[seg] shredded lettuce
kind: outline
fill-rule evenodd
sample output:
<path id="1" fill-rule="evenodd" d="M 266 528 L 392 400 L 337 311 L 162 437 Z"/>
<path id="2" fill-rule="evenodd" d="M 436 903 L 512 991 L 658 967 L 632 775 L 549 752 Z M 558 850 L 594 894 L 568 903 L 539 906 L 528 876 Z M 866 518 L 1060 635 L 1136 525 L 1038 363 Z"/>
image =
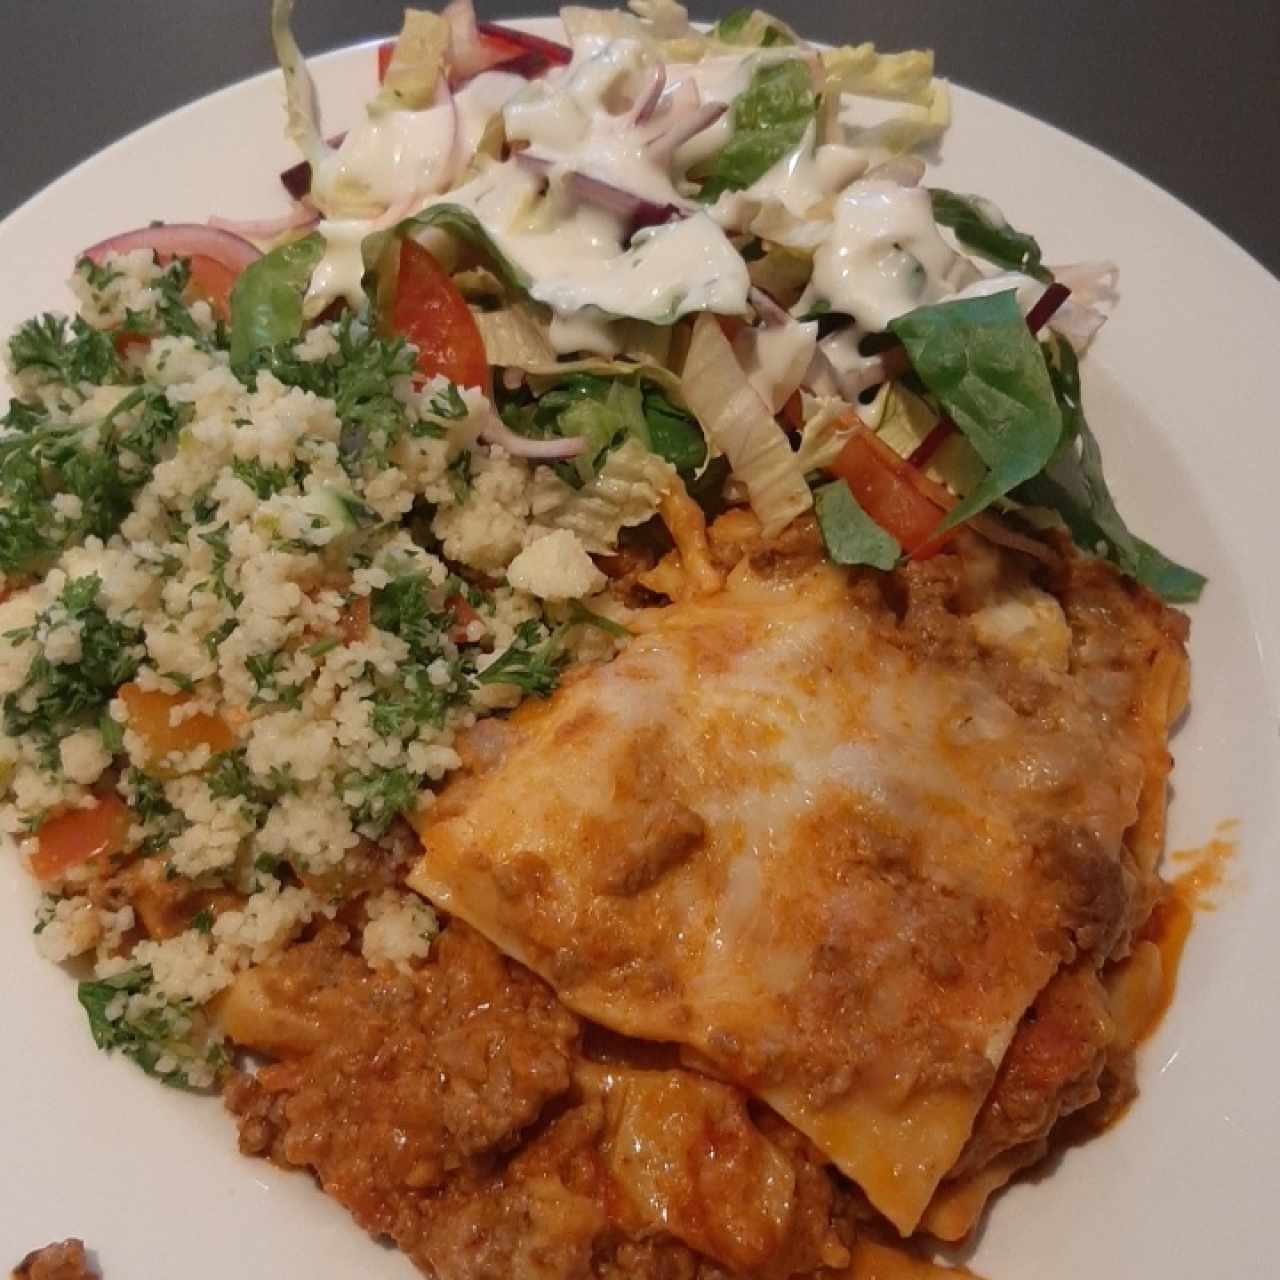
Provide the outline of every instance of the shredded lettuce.
<path id="1" fill-rule="evenodd" d="M 590 553 L 605 554 L 615 550 L 620 529 L 645 523 L 655 514 L 664 494 L 676 481 L 675 467 L 635 439 L 626 439 L 606 456 L 598 474 L 588 483 L 576 488 L 568 484 L 548 466 L 535 468 L 530 493 L 532 521 L 539 526 L 572 530 Z"/>
<path id="2" fill-rule="evenodd" d="M 473 315 L 484 343 L 488 364 L 498 368 L 511 368 L 527 371 L 554 366 L 556 355 L 548 340 L 547 327 L 527 304 L 515 303 L 502 309 L 491 311 L 474 311 Z"/>
<path id="3" fill-rule="evenodd" d="M 802 470 L 786 436 L 749 383 L 715 317 L 704 314 L 696 319 L 682 379 L 684 401 L 698 418 L 711 445 L 727 456 L 735 477 L 745 485 L 751 507 L 759 517 L 765 538 L 775 536 L 795 517 L 810 508 L 813 501 Z"/>
<path id="4" fill-rule="evenodd" d="M 922 444 L 939 421 L 937 412 L 924 400 L 899 382 L 889 384 L 876 432 L 880 439 L 902 457 L 907 458 Z M 986 465 L 963 434 L 954 431 L 936 450 L 924 469 L 926 476 L 964 498 L 978 487 L 986 471 Z"/>
<path id="5" fill-rule="evenodd" d="M 405 9 L 402 29 L 398 38 L 379 93 L 369 105 L 370 115 L 395 110 L 420 110 L 432 105 L 442 72 L 449 44 L 450 24 L 438 14 L 416 9 Z"/>
<path id="6" fill-rule="evenodd" d="M 809 68 L 801 58 L 793 58 L 757 67 L 747 89 L 734 100 L 730 110 L 732 133 L 729 143 L 692 176 L 704 179 L 698 198 L 713 203 L 722 193 L 750 187 L 781 159 L 800 145 L 807 129 L 815 117 L 817 101 Z"/>
<path id="7" fill-rule="evenodd" d="M 950 126 L 950 92 L 944 82 L 935 78 L 932 52 L 915 50 L 882 54 L 871 43 L 828 51 L 822 55 L 822 116 L 820 134 L 823 141 L 878 148 L 897 155 L 936 139 Z M 858 101 L 877 99 L 900 104 L 899 110 L 886 113 L 883 107 L 870 111 L 874 103 Z"/>
<path id="8" fill-rule="evenodd" d="M 846 46 L 824 52 L 821 56 L 825 76 L 824 93 L 839 92 L 891 99 L 927 107 L 933 102 L 936 91 L 933 52 L 926 50 L 910 50 L 893 53 L 880 53 L 870 42 L 855 46 Z"/>
<path id="9" fill-rule="evenodd" d="M 271 14 L 271 35 L 277 59 L 284 77 L 288 125 L 287 133 L 315 172 L 331 152 L 320 132 L 315 90 L 308 68 L 294 37 L 290 26 L 294 0 L 273 0 Z"/>
<path id="10" fill-rule="evenodd" d="M 715 38 L 726 44 L 753 47 L 795 46 L 799 41 L 794 31 L 780 20 L 758 9 L 741 8 L 725 16 L 715 27 L 712 33 Z"/>
<path id="11" fill-rule="evenodd" d="M 706 462 L 706 445 L 696 421 L 657 386 L 647 385 L 638 377 L 606 377 L 588 373 L 573 373 L 545 386 L 535 400 L 524 391 L 509 399 L 502 409 L 503 420 L 516 433 L 534 438 L 582 438 L 587 446 L 573 461 L 551 464 L 563 481 L 576 489 L 591 482 L 604 465 L 609 453 L 630 438 L 691 477 Z"/>

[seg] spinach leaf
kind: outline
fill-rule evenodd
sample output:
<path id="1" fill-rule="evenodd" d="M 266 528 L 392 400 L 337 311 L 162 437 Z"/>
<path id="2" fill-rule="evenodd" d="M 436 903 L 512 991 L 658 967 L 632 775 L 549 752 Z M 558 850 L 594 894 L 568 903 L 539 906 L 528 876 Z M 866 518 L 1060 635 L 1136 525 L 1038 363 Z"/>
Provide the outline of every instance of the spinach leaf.
<path id="1" fill-rule="evenodd" d="M 792 59 L 756 68 L 748 88 L 734 100 L 730 110 L 732 133 L 729 143 L 696 176 L 705 178 L 699 197 L 704 202 L 714 202 L 723 192 L 742 189 L 750 186 L 786 154 L 800 145 L 809 124 L 815 117 L 817 102 L 809 69 L 801 59 Z"/>
<path id="2" fill-rule="evenodd" d="M 1053 281 L 1052 273 L 1042 265 L 1042 251 L 1035 238 L 995 219 L 979 197 L 958 194 L 942 189 L 931 189 L 930 193 L 935 221 L 953 230 L 961 244 L 991 262 L 1007 270 L 1020 272 L 1046 283 Z"/>
<path id="3" fill-rule="evenodd" d="M 866 565 L 886 571 L 893 569 L 901 555 L 901 547 L 893 537 L 873 521 L 858 504 L 847 484 L 838 480 L 822 486 L 814 493 L 814 507 L 822 538 L 829 557 L 834 563 L 844 565 Z"/>
<path id="4" fill-rule="evenodd" d="M 706 460 L 707 448 L 705 439 L 695 419 L 683 407 L 676 405 L 659 387 L 645 386 L 643 394 L 643 413 L 648 427 L 650 449 L 669 462 L 687 479 L 693 476 Z"/>
<path id="5" fill-rule="evenodd" d="M 891 322 L 889 329 L 903 342 L 915 372 L 989 468 L 984 480 L 943 519 L 938 533 L 961 523 L 1042 470 L 1057 449 L 1063 430 L 1062 416 L 1042 351 L 1028 329 L 1012 291 L 994 295 L 921 307 Z"/>
<path id="6" fill-rule="evenodd" d="M 236 280 L 230 295 L 231 363 L 238 370 L 246 366 L 255 352 L 295 340 L 301 336 L 304 326 L 303 301 L 313 273 L 324 254 L 324 240 L 314 232 L 305 238 L 273 250 L 247 267 Z"/>
<path id="7" fill-rule="evenodd" d="M 1198 599 L 1206 582 L 1205 576 L 1166 558 L 1161 552 L 1128 530 L 1105 481 L 1100 447 L 1082 412 L 1078 362 L 1068 342 L 1054 339 L 1054 357 L 1048 364 L 1065 423 L 1064 444 L 1045 472 L 1026 480 L 1012 495 L 1025 504 L 1046 507 L 1060 514 L 1076 544 L 1086 551 L 1099 554 L 1170 603 L 1191 603 Z"/>
<path id="8" fill-rule="evenodd" d="M 520 294 L 527 293 L 531 281 L 524 271 L 508 260 L 473 213 L 463 206 L 451 203 L 441 203 L 428 208 L 399 224 L 395 232 L 402 235 L 416 229 L 437 228 L 448 233 L 470 248 L 486 262 L 491 269 L 507 287 Z M 370 261 L 370 253 L 366 251 L 365 260 Z"/>

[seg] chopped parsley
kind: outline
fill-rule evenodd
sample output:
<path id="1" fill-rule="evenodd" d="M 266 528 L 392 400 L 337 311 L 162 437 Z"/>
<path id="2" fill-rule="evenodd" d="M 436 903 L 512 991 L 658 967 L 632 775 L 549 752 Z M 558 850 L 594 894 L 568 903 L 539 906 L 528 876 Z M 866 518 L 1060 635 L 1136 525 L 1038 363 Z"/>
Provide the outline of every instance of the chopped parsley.
<path id="1" fill-rule="evenodd" d="M 394 767 L 367 772 L 351 771 L 344 776 L 339 785 L 340 792 L 357 826 L 376 835 L 382 834 L 398 816 L 409 813 L 414 809 L 420 785 L 420 780 L 403 767 Z"/>
<path id="2" fill-rule="evenodd" d="M 191 1001 L 170 1002 L 153 994 L 153 976 L 149 967 L 141 966 L 104 980 L 78 983 L 78 999 L 86 1014 L 95 1045 L 108 1052 L 118 1051 L 167 1085 L 183 1088 L 205 1088 L 226 1061 L 225 1052 L 213 1037 L 207 1023 Z"/>
<path id="3" fill-rule="evenodd" d="M 45 313 L 26 322 L 10 337 L 9 348 L 10 363 L 15 373 L 35 371 L 70 389 L 78 389 L 83 382 L 99 384 L 128 382 L 128 378 L 109 333 L 95 329 L 78 316 L 69 322 L 64 315 Z"/>
<path id="4" fill-rule="evenodd" d="M 3 731 L 11 737 L 29 735 L 36 740 L 49 767 L 56 766 L 58 745 L 68 734 L 97 722 L 120 686 L 133 678 L 143 655 L 143 637 L 141 631 L 110 620 L 97 603 L 102 580 L 95 574 L 69 581 L 56 601 L 40 614 L 32 628 L 6 634 L 5 639 L 21 642 L 32 639 L 40 646 L 21 685 L 3 698 Z M 80 657 L 77 662 L 53 663 L 44 655 L 43 640 L 54 627 L 73 626 L 79 631 Z"/>
<path id="5" fill-rule="evenodd" d="M 567 660 L 561 630 L 550 632 L 537 621 L 529 620 L 518 626 L 513 643 L 493 662 L 474 677 L 480 685 L 509 684 L 515 686 L 528 696 L 546 697 L 558 687 L 561 671 Z"/>
<path id="6" fill-rule="evenodd" d="M 0 572 L 25 575 L 44 572 L 64 549 L 80 544 L 88 537 L 110 538 L 130 512 L 134 494 L 147 481 L 155 465 L 169 453 L 190 410 L 177 410 L 162 393 L 139 388 L 127 393 L 102 419 L 90 424 L 57 423 L 32 406 L 13 401 L 4 422 L 7 431 L 0 439 Z"/>

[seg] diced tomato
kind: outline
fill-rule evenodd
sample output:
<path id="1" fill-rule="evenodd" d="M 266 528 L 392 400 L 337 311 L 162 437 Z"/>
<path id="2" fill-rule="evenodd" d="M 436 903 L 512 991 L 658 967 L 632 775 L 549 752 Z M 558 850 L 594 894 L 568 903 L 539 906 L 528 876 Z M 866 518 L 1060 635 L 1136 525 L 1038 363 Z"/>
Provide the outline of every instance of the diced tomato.
<path id="1" fill-rule="evenodd" d="M 105 792 L 96 799 L 92 807 L 67 810 L 44 822 L 37 831 L 37 849 L 31 860 L 32 871 L 41 882 L 59 879 L 72 869 L 96 857 L 118 853 L 124 849 L 131 824 L 130 810 L 114 792 Z"/>
<path id="2" fill-rule="evenodd" d="M 922 494 L 907 473 L 908 464 L 864 427 L 853 434 L 831 467 L 832 473 L 845 480 L 861 508 L 879 525 L 894 537 L 908 554 L 917 559 L 932 555 L 950 538 L 950 532 L 935 540 L 931 537 L 945 514 L 941 508 Z"/>
<path id="3" fill-rule="evenodd" d="M 355 643 L 366 638 L 369 630 L 371 618 L 371 608 L 369 596 L 357 596 L 346 605 L 339 616 L 338 625 L 339 636 L 345 644 Z"/>
<path id="4" fill-rule="evenodd" d="M 455 595 L 448 598 L 446 604 L 453 616 L 454 621 L 448 632 L 449 638 L 456 644 L 465 642 L 469 638 L 467 632 L 471 623 L 481 620 L 480 614 L 460 595 Z"/>
<path id="5" fill-rule="evenodd" d="M 382 84 L 385 80 L 388 69 L 396 47 L 396 41 L 388 41 L 379 45 L 377 49 L 377 73 L 378 83 Z"/>
<path id="6" fill-rule="evenodd" d="M 146 334 L 132 332 L 118 331 L 112 335 L 112 341 L 118 356 L 125 358 L 132 349 L 149 346 L 152 338 Z"/>
<path id="7" fill-rule="evenodd" d="M 172 694 L 157 690 L 145 690 L 135 684 L 127 684 L 120 689 L 120 696 L 125 704 L 129 728 L 139 734 L 146 744 L 148 760 L 156 768 L 173 752 L 187 753 L 205 745 L 214 755 L 230 750 L 235 746 L 236 738 L 229 724 L 219 715 L 199 711 L 175 724 L 171 722 L 171 712 L 191 701 L 187 694 Z"/>
<path id="8" fill-rule="evenodd" d="M 419 348 L 418 371 L 427 378 L 440 375 L 459 386 L 491 390 L 490 371 L 482 336 L 460 291 L 430 252 L 409 239 L 401 243 L 394 294 L 384 321 L 391 332 L 402 336 Z"/>

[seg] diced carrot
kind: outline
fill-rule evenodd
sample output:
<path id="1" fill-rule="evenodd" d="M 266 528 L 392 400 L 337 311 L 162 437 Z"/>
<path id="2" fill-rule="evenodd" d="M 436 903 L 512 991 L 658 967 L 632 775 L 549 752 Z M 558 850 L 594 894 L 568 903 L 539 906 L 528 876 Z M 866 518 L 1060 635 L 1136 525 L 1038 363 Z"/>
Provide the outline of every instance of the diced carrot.
<path id="1" fill-rule="evenodd" d="M 130 810 L 114 792 L 105 792 L 96 799 L 92 807 L 67 810 L 44 822 L 37 831 L 37 848 L 31 860 L 31 870 L 40 881 L 49 882 L 60 878 L 73 868 L 93 858 L 118 853 L 124 849 L 131 823 Z"/>
<path id="2" fill-rule="evenodd" d="M 143 689 L 134 683 L 121 687 L 120 695 L 125 704 L 129 727 L 140 735 L 146 743 L 148 759 L 152 767 L 160 766 L 165 758 L 173 752 L 186 753 L 206 745 L 213 755 L 230 750 L 235 746 L 236 738 L 229 725 L 220 715 L 198 711 L 176 724 L 172 723 L 171 713 L 191 701 L 190 695 Z"/>

